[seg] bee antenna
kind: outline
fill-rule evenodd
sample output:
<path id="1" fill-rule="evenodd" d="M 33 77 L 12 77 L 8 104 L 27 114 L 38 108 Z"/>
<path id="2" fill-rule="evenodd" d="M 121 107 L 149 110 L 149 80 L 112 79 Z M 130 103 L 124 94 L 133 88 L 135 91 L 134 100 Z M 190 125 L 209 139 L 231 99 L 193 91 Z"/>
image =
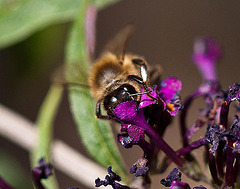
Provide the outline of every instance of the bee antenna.
<path id="1" fill-rule="evenodd" d="M 130 96 L 134 96 L 139 95 L 148 94 L 152 92 L 153 91 L 146 91 L 144 92 L 132 94 L 128 95 Z"/>

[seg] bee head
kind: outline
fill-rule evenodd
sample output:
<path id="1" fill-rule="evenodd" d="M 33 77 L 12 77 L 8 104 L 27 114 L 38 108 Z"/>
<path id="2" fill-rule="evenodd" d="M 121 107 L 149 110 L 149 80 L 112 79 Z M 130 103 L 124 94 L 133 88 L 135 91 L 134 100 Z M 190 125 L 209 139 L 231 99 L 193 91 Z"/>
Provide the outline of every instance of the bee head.
<path id="1" fill-rule="evenodd" d="M 128 101 L 137 100 L 137 96 L 135 95 L 134 94 L 138 93 L 137 92 L 135 88 L 132 85 L 128 84 L 123 84 L 116 89 L 110 93 L 104 98 L 104 102 L 103 102 L 105 110 L 106 110 L 108 114 L 112 114 L 112 110 L 116 108 L 120 103 Z"/>

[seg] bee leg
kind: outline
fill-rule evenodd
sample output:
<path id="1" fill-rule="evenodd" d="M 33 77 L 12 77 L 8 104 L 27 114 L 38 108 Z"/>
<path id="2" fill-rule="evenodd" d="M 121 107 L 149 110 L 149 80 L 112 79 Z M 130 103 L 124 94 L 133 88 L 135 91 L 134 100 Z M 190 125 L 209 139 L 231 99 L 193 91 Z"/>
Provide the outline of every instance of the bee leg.
<path id="1" fill-rule="evenodd" d="M 135 111 L 138 112 L 139 112 L 139 109 L 140 101 L 136 101 L 136 107 Z"/>
<path id="2" fill-rule="evenodd" d="M 132 59 L 132 62 L 135 64 L 140 66 L 140 72 L 143 82 L 146 82 L 148 79 L 148 73 L 146 64 L 144 60 L 140 58 L 135 58 L 137 59 Z"/>
<path id="3" fill-rule="evenodd" d="M 147 95 L 151 98 L 156 102 L 157 102 L 157 98 L 154 97 L 149 94 L 153 91 L 149 91 L 149 90 L 146 83 L 145 83 L 141 77 L 134 75 L 130 75 L 129 74 L 128 79 L 133 80 L 142 85 L 145 91 L 150 93 L 147 93 Z"/>
<path id="4" fill-rule="evenodd" d="M 98 100 L 98 101 L 96 105 L 96 114 L 95 112 L 96 118 L 102 119 L 106 119 L 104 120 L 108 119 L 109 121 L 110 117 L 107 115 L 102 115 L 101 112 L 101 105 L 102 99 Z"/>

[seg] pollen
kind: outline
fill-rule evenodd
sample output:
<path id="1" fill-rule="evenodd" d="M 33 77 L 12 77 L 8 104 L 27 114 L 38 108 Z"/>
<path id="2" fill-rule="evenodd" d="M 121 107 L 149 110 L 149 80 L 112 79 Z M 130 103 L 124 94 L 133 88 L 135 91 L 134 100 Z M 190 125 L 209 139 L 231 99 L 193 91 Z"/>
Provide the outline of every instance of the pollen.
<path id="1" fill-rule="evenodd" d="M 236 142 L 234 142 L 232 146 L 233 146 L 234 149 L 236 146 Z"/>
<path id="2" fill-rule="evenodd" d="M 174 105 L 172 104 L 167 104 L 167 109 L 171 111 L 174 111 Z"/>
<path id="3" fill-rule="evenodd" d="M 228 102 L 226 101 L 224 101 L 224 105 L 227 106 L 228 104 Z"/>

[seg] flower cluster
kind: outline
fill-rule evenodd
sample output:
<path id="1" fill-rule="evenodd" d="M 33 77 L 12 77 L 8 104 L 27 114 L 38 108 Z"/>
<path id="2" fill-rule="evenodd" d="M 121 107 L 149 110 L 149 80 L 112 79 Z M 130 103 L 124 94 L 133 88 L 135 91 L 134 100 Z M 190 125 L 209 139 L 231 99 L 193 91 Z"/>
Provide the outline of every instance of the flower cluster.
<path id="1" fill-rule="evenodd" d="M 143 188 L 149 186 L 150 183 L 149 172 L 160 172 L 168 167 L 173 161 L 177 166 L 166 179 L 160 180 L 164 186 L 174 188 L 191 188 L 188 184 L 181 181 L 181 174 L 179 168 L 188 176 L 195 180 L 207 180 L 198 163 L 191 152 L 199 147 L 204 146 L 206 159 L 212 176 L 213 186 L 224 187 L 234 187 L 239 172 L 240 162 L 240 153 L 239 108 L 231 126 L 228 126 L 228 115 L 231 102 L 236 101 L 240 101 L 240 84 L 236 83 L 230 86 L 228 91 L 221 89 L 216 70 L 217 63 L 222 53 L 220 46 L 213 40 L 209 38 L 199 38 L 194 43 L 192 59 L 194 63 L 198 68 L 203 78 L 203 83 L 191 94 L 190 94 L 182 105 L 179 93 L 182 87 L 182 83 L 179 79 L 172 77 L 163 80 L 155 86 L 149 88 L 151 94 L 142 94 L 139 106 L 135 100 L 120 103 L 113 111 L 111 118 L 121 123 L 121 133 L 118 134 L 118 141 L 124 148 L 130 148 L 134 145 L 138 145 L 143 151 L 143 155 L 134 163 L 130 169 L 130 173 L 135 173 L 136 178 L 140 176 L 143 178 Z M 170 121 L 171 117 L 176 115 L 180 110 L 180 124 L 183 147 L 175 152 L 162 138 L 165 130 Z M 199 111 L 199 115 L 197 120 L 192 125 L 188 126 L 186 121 L 189 108 L 193 101 L 198 97 L 202 97 L 205 101 L 205 108 Z M 207 124 L 206 131 L 206 136 L 192 143 L 191 139 L 198 130 Z M 163 151 L 167 156 L 161 164 L 160 169 L 156 166 L 158 151 Z M 110 184 L 108 180 L 100 183 Z M 203 186 L 193 188 L 204 188 Z M 135 110 L 138 106 L 138 111 Z"/>
<path id="2" fill-rule="evenodd" d="M 122 102 L 112 109 L 111 115 L 107 115 L 112 119 L 118 121 L 121 125 L 121 129 L 117 137 L 118 142 L 124 147 L 129 149 L 136 145 L 142 149 L 143 154 L 131 167 L 129 172 L 137 177 L 141 177 L 141 188 L 149 188 L 151 183 L 150 173 L 160 173 L 168 167 L 173 162 L 176 166 L 165 179 L 162 179 L 160 183 L 166 187 L 185 189 L 190 189 L 189 184 L 181 181 L 182 172 L 194 180 L 206 182 L 214 187 L 223 188 L 234 188 L 239 177 L 240 169 L 240 110 L 239 105 L 236 109 L 236 113 L 230 126 L 228 123 L 230 104 L 234 101 L 240 101 L 240 83 L 231 84 L 228 90 L 221 89 L 216 72 L 216 65 L 218 60 L 221 56 L 221 50 L 218 44 L 213 40 L 209 38 L 200 38 L 195 41 L 192 59 L 202 75 L 203 81 L 195 91 L 187 97 L 182 105 L 179 93 L 182 88 L 182 82 L 178 79 L 174 77 L 169 77 L 153 86 L 148 86 L 148 91 L 142 89 L 140 101 L 132 99 Z M 162 137 L 173 116 L 177 115 L 180 111 L 180 125 L 182 141 L 182 148 L 176 151 L 172 149 Z M 104 181 L 99 178 L 95 179 L 95 187 L 111 185 L 114 189 L 130 189 L 130 187 L 119 183 L 122 178 L 112 171 L 112 167 L 110 165 Z M 187 114 L 190 106 L 197 97 L 202 97 L 205 102 L 205 107 L 199 111 L 198 119 L 192 125 L 188 126 L 187 121 Z M 36 186 L 42 186 L 40 180 L 48 177 L 51 173 L 51 166 L 41 159 L 37 168 L 32 171 Z M 204 155 L 206 163 L 209 168 L 211 176 L 211 181 L 203 172 L 197 160 L 191 152 L 200 147 L 204 147 L 205 151 Z M 206 136 L 196 141 L 191 141 L 196 132 L 205 125 L 206 127 Z M 159 151 L 165 152 L 166 158 L 158 166 L 157 164 Z M 206 189 L 202 185 L 192 189 Z"/>
<path id="3" fill-rule="evenodd" d="M 150 165 L 154 157 L 154 152 L 156 148 L 161 150 L 168 154 L 172 159 L 178 166 L 182 166 L 182 160 L 178 157 L 176 155 L 174 151 L 161 137 L 163 133 L 158 133 L 158 130 L 153 128 L 153 125 L 151 125 L 149 120 L 146 119 L 146 108 L 150 108 L 154 106 L 159 110 L 164 113 L 168 115 L 176 115 L 179 109 L 181 109 L 180 99 L 179 92 L 182 87 L 181 81 L 175 78 L 171 77 L 161 82 L 161 87 L 159 91 L 155 85 L 151 90 L 150 95 L 144 93 L 141 97 L 141 99 L 137 112 L 136 109 L 137 105 L 135 101 L 127 101 L 120 104 L 113 110 L 114 118 L 121 122 L 121 132 L 118 136 L 118 141 L 126 148 L 130 148 L 134 145 L 139 145 L 142 149 L 144 153 L 142 157 L 135 163 L 131 169 L 130 173 L 136 173 L 135 176 L 145 176 L 149 170 Z M 150 138 L 150 143 L 145 140 L 145 134 Z M 160 118 L 164 120 L 164 117 Z"/>

